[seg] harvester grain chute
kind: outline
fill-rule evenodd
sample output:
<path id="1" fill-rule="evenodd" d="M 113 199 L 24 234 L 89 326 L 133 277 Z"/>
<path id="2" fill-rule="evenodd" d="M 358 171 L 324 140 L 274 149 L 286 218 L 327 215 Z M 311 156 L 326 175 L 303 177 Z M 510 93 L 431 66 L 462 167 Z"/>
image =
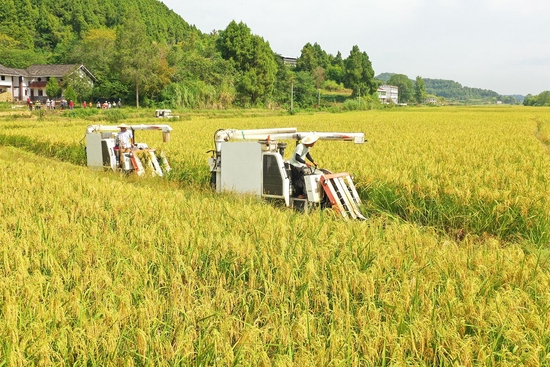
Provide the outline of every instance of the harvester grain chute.
<path id="1" fill-rule="evenodd" d="M 150 170 L 152 175 L 157 176 L 162 176 L 172 170 L 164 153 L 157 155 L 156 149 L 150 148 L 144 143 L 135 143 L 135 131 L 152 130 L 157 130 L 162 132 L 163 142 L 169 142 L 172 129 L 169 125 L 141 125 L 129 125 L 124 127 L 132 132 L 132 147 L 121 151 L 117 144 L 117 137 L 121 132 L 122 125 L 117 126 L 99 125 L 91 125 L 87 127 L 85 136 L 86 146 L 87 166 L 93 169 L 100 169 L 109 168 L 115 171 L 120 171 L 128 174 L 134 172 L 140 176 L 144 176 L 147 166 Z"/>
<path id="2" fill-rule="evenodd" d="M 218 192 L 226 191 L 250 194 L 265 198 L 282 199 L 287 206 L 306 211 L 313 207 L 332 207 L 345 218 L 366 220 L 360 210 L 361 201 L 350 174 L 346 172 L 333 174 L 329 171 L 312 167 L 306 170 L 304 178 L 307 195 L 303 198 L 295 197 L 295 184 L 292 180 L 290 162 L 283 157 L 287 144 L 281 140 L 292 140 L 299 141 L 313 134 L 320 140 L 354 141 L 357 145 L 364 143 L 364 133 L 318 132 L 298 132 L 296 128 L 252 129 L 251 130 L 221 129 L 215 132 L 214 139 L 215 149 L 210 151 L 212 155 L 209 160 L 211 175 L 210 185 Z"/>

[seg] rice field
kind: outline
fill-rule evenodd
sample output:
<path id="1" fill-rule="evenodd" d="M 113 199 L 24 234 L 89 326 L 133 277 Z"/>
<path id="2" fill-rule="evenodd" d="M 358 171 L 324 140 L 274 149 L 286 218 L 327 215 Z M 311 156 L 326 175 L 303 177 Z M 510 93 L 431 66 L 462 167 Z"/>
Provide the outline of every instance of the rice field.
<path id="1" fill-rule="evenodd" d="M 159 132 L 138 132 L 137 138 L 165 151 L 173 168 L 171 177 L 141 179 L 87 169 L 81 140 L 88 124 L 105 123 L 98 115 L 86 118 L 0 111 L 0 285 L 0 365 L 183 366 L 539 366 L 550 365 L 550 203 L 550 150 L 550 109 L 518 107 L 449 107 L 332 114 L 243 116 L 238 113 L 182 114 L 183 119 L 166 121 L 174 127 L 170 143 L 163 143 Z M 219 128 L 247 128 L 296 127 L 303 131 L 363 131 L 368 142 L 362 145 L 340 142 L 318 142 L 311 153 L 324 169 L 352 172 L 369 221 L 348 223 L 327 210 L 303 215 L 276 203 L 210 191 L 206 151 L 213 148 L 213 133 Z M 159 123 L 150 111 L 129 112 L 125 123 Z"/>

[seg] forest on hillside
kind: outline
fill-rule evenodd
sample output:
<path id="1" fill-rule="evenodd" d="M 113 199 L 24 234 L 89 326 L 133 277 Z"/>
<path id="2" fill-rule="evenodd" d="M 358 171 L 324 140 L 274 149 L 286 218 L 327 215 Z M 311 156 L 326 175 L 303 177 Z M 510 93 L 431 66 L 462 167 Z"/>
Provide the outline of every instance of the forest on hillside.
<path id="1" fill-rule="evenodd" d="M 286 108 L 334 107 L 328 100 L 318 98 L 320 89 L 329 93 L 350 95 L 338 108 L 363 109 L 378 105 L 377 88 L 383 81 L 375 79 L 372 64 L 366 52 L 354 45 L 345 57 L 340 51 L 335 55 L 329 54 L 317 43 L 307 43 L 302 49 L 295 66 L 286 65 L 281 56 L 271 49 L 269 42 L 253 32 L 246 24 L 233 21 L 224 29 L 207 34 L 201 32 L 158 0 L 0 0 L 0 65 L 15 68 L 24 68 L 36 64 L 83 64 L 97 79 L 92 91 L 74 86 L 80 100 L 103 97 L 120 98 L 129 104 L 188 108 L 266 107 Z M 435 84 L 427 79 L 425 85 L 420 77 L 411 85 L 406 78 L 395 77 L 393 81 L 400 86 L 400 102 L 423 103 L 427 92 L 450 99 L 472 98 L 480 94 L 473 87 L 465 95 L 464 88 L 453 88 L 451 95 L 448 89 L 436 89 Z"/>

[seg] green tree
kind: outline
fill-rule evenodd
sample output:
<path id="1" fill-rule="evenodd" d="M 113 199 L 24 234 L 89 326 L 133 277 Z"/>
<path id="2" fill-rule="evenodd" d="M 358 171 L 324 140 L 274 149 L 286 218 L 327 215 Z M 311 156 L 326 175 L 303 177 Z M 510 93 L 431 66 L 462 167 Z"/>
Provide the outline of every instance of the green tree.
<path id="1" fill-rule="evenodd" d="M 177 106 L 196 108 L 203 107 L 229 107 L 236 98 L 236 87 L 237 74 L 233 61 L 224 59 L 216 47 L 217 34 L 212 34 L 208 36 L 202 36 L 191 32 L 184 40 L 177 45 L 172 46 L 167 56 L 167 62 L 173 69 L 171 80 L 176 83 L 164 89 L 162 99 L 167 97 L 172 105 Z M 172 91 L 177 94 L 173 96 L 169 96 Z"/>
<path id="2" fill-rule="evenodd" d="M 65 90 L 64 95 L 65 99 L 68 101 L 77 101 L 77 97 L 78 97 L 72 86 L 69 85 Z"/>
<path id="3" fill-rule="evenodd" d="M 525 96 L 523 103 L 524 106 L 532 106 L 534 102 L 534 96 L 531 94 L 527 94 L 529 95 Z"/>
<path id="4" fill-rule="evenodd" d="M 353 90 L 352 96 L 356 97 L 362 95 L 371 94 L 375 92 L 377 88 L 377 84 L 374 80 L 374 71 L 368 56 L 365 52 L 361 52 L 358 46 L 355 45 L 350 52 L 350 54 L 345 61 L 345 71 L 344 82 L 345 86 Z"/>
<path id="5" fill-rule="evenodd" d="M 426 93 L 424 80 L 419 76 L 416 77 L 415 86 L 415 98 L 417 103 L 422 104 L 425 102 L 426 98 Z"/>
<path id="6" fill-rule="evenodd" d="M 286 66 L 281 58 L 276 58 L 277 66 L 277 72 L 273 95 L 274 99 L 280 104 L 284 105 L 288 105 L 290 101 L 291 86 L 295 73 L 287 66 Z"/>
<path id="7" fill-rule="evenodd" d="M 243 105 L 265 102 L 271 97 L 274 87 L 277 70 L 277 64 L 275 60 L 275 55 L 268 43 L 258 36 L 252 35 L 250 30 L 242 21 L 238 24 L 233 20 L 225 30 L 221 32 L 218 41 L 218 46 L 223 58 L 230 61 L 234 64 L 238 74 L 236 82 L 236 87 L 240 100 Z"/>
<path id="8" fill-rule="evenodd" d="M 294 102 L 298 107 L 304 108 L 313 106 L 316 102 L 317 90 L 315 86 L 315 81 L 311 74 L 307 72 L 303 71 L 297 71 L 295 75 L 293 86 L 293 94 Z"/>
<path id="9" fill-rule="evenodd" d="M 393 74 L 390 78 L 387 83 L 388 84 L 399 87 L 398 94 L 398 101 L 401 103 L 408 103 L 412 100 L 414 89 L 413 81 L 403 74 Z"/>
<path id="10" fill-rule="evenodd" d="M 544 91 L 539 94 L 534 96 L 530 95 L 529 93 L 525 98 L 523 104 L 526 106 L 550 106 L 550 91 Z"/>
<path id="11" fill-rule="evenodd" d="M 139 108 L 140 94 L 140 88 L 145 85 L 149 78 L 154 78 L 153 67 L 159 56 L 154 53 L 154 49 L 150 40 L 146 33 L 146 28 L 144 23 L 137 11 L 133 8 L 130 8 L 123 18 L 122 24 L 117 27 L 115 44 L 117 51 L 117 63 L 121 81 L 130 85 L 134 88 L 136 107 Z"/>
<path id="12" fill-rule="evenodd" d="M 56 98 L 61 97 L 62 93 L 62 89 L 56 77 L 51 77 L 48 81 L 46 85 L 46 93 L 49 98 Z"/>
<path id="13" fill-rule="evenodd" d="M 83 102 L 84 100 L 88 100 L 92 94 L 93 84 L 88 78 L 84 76 L 76 70 L 63 77 L 64 85 L 68 88 L 70 87 L 74 92 L 76 96 L 73 101 Z"/>
<path id="14" fill-rule="evenodd" d="M 331 58 L 330 63 L 326 70 L 326 79 L 332 80 L 338 84 L 343 83 L 345 74 L 345 65 L 340 52 L 339 51 L 335 57 Z"/>
<path id="15" fill-rule="evenodd" d="M 315 82 L 315 86 L 317 89 L 321 88 L 321 86 L 325 80 L 325 69 L 324 69 L 320 66 L 319 66 L 315 68 L 311 74 Z"/>
<path id="16" fill-rule="evenodd" d="M 301 55 L 297 58 L 296 63 L 296 67 L 297 71 L 304 71 L 311 72 L 319 65 L 316 56 L 314 48 L 309 42 L 301 49 Z"/>
<path id="17" fill-rule="evenodd" d="M 326 70 L 330 64 L 329 61 L 329 56 L 321 47 L 317 42 L 312 46 L 309 42 L 302 48 L 300 57 L 298 57 L 296 66 L 298 71 L 306 71 L 312 73 L 316 68 L 321 67 Z"/>
<path id="18" fill-rule="evenodd" d="M 76 63 L 85 65 L 93 74 L 96 79 L 93 88 L 93 95 L 99 97 L 111 97 L 126 98 L 128 91 L 128 87 L 120 79 L 118 63 L 116 57 L 116 31 L 113 29 L 90 29 L 71 51 L 67 58 L 67 63 Z"/>

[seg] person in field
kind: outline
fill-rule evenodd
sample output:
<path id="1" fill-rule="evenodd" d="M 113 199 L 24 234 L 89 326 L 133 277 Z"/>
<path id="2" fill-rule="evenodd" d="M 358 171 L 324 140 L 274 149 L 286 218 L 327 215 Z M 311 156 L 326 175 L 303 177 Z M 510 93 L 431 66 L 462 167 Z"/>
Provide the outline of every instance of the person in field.
<path id="1" fill-rule="evenodd" d="M 124 124 L 119 125 L 120 131 L 116 137 L 115 142 L 116 146 L 118 149 L 119 157 L 119 161 L 120 165 L 123 165 L 123 153 L 128 152 L 132 149 L 134 145 L 132 132 L 128 130 L 126 125 Z"/>
<path id="2" fill-rule="evenodd" d="M 317 164 L 310 154 L 309 151 L 315 144 L 319 137 L 315 135 L 308 135 L 297 145 L 291 158 L 289 161 L 291 168 L 292 181 L 294 186 L 294 196 L 295 196 L 301 199 L 305 198 L 305 191 L 304 170 L 308 167 L 314 166 L 317 167 Z"/>

